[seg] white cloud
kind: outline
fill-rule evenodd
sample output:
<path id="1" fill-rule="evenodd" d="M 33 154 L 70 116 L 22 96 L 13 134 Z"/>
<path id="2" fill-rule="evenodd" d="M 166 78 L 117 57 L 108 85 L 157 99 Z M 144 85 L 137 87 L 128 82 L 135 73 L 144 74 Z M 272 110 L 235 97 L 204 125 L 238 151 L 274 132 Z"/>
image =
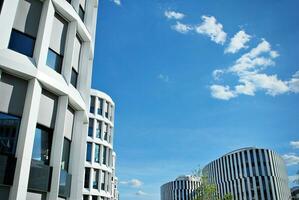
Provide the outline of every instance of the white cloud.
<path id="1" fill-rule="evenodd" d="M 298 175 L 291 175 L 293 176 L 288 176 L 289 182 L 290 183 L 294 183 L 294 181 L 298 180 Z"/>
<path id="2" fill-rule="evenodd" d="M 137 188 L 141 186 L 143 184 L 140 180 L 136 179 L 132 179 L 128 181 L 120 181 L 120 184 L 132 186 L 131 187 Z"/>
<path id="3" fill-rule="evenodd" d="M 121 6 L 121 0 L 109 0 L 115 3 L 116 5 Z"/>
<path id="4" fill-rule="evenodd" d="M 299 141 L 291 141 L 290 144 L 292 147 L 292 148 L 297 149 L 299 149 Z"/>
<path id="5" fill-rule="evenodd" d="M 213 78 L 216 80 L 219 80 L 221 76 L 225 73 L 224 70 L 219 69 L 215 69 L 217 70 L 214 70 L 212 76 L 213 74 Z"/>
<path id="6" fill-rule="evenodd" d="M 299 71 L 297 71 L 287 83 L 288 86 L 291 92 L 298 93 L 299 93 Z"/>
<path id="7" fill-rule="evenodd" d="M 171 26 L 172 29 L 180 33 L 186 34 L 187 33 L 192 30 L 193 30 L 192 26 L 181 23 L 177 21 L 176 24 Z"/>
<path id="8" fill-rule="evenodd" d="M 211 93 L 212 97 L 217 98 L 215 99 L 228 100 L 235 97 L 236 96 L 233 91 L 231 91 L 229 86 L 216 85 L 212 85 L 211 87 L 210 85 Z"/>
<path id="9" fill-rule="evenodd" d="M 217 44 L 221 44 L 223 45 L 225 43 L 227 34 L 223 31 L 223 27 L 222 24 L 218 23 L 215 17 L 213 16 L 202 16 L 202 18 L 203 22 L 199 25 L 195 29 L 197 33 L 209 36 L 210 37 L 212 41 L 216 42 Z"/>
<path id="10" fill-rule="evenodd" d="M 229 46 L 225 49 L 225 53 L 235 53 L 239 51 L 239 50 L 243 48 L 247 48 L 249 47 L 245 44 L 250 41 L 251 37 L 250 35 L 246 34 L 246 32 L 242 30 L 240 31 L 234 35 L 233 39 L 232 37 Z"/>
<path id="11" fill-rule="evenodd" d="M 286 165 L 288 166 L 295 165 L 299 164 L 299 156 L 296 155 L 292 153 L 288 154 L 285 154 L 282 156 L 285 161 Z"/>
<path id="12" fill-rule="evenodd" d="M 144 196 L 148 195 L 148 194 L 140 190 L 135 193 L 137 196 Z"/>
<path id="13" fill-rule="evenodd" d="M 171 19 L 175 19 L 177 20 L 182 19 L 186 16 L 184 14 L 179 12 L 167 10 L 167 11 L 164 12 L 164 16 L 165 14 L 166 18 Z"/>
<path id="14" fill-rule="evenodd" d="M 160 74 L 156 77 L 159 79 L 163 81 L 164 82 L 169 82 L 169 76 L 167 75 Z"/>

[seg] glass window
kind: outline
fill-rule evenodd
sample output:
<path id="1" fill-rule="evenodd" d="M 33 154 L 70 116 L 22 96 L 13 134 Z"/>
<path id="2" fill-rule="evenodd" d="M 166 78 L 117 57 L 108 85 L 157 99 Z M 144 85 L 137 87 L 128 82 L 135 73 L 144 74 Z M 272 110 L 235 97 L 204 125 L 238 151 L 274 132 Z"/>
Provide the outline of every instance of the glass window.
<path id="1" fill-rule="evenodd" d="M 98 200 L 98 197 L 96 196 L 92 196 L 92 200 Z"/>
<path id="2" fill-rule="evenodd" d="M 76 89 L 77 86 L 78 74 L 72 67 L 71 78 L 71 83 Z"/>
<path id="3" fill-rule="evenodd" d="M 17 141 L 20 123 L 20 118 L 10 115 L 2 113 L 0 113 L 0 153 L 9 154 L 15 154 L 16 147 L 17 145 Z"/>
<path id="4" fill-rule="evenodd" d="M 105 129 L 104 136 L 104 140 L 107 141 L 108 139 L 108 135 L 109 127 L 108 123 L 105 123 Z"/>
<path id="5" fill-rule="evenodd" d="M 105 117 L 108 118 L 110 105 L 109 105 L 108 101 L 106 104 Z"/>
<path id="6" fill-rule="evenodd" d="M 96 136 L 97 138 L 101 138 L 101 129 L 102 123 L 101 122 L 97 120 L 96 132 Z"/>
<path id="7" fill-rule="evenodd" d="M 36 128 L 34 142 L 32 154 L 32 159 L 35 160 L 40 161 L 44 164 L 47 165 L 49 165 L 51 151 L 52 139 L 52 130 L 48 129 L 39 125 Z"/>
<path id="8" fill-rule="evenodd" d="M 91 157 L 92 145 L 89 141 L 87 144 L 86 158 L 86 161 L 91 161 Z"/>
<path id="9" fill-rule="evenodd" d="M 66 171 L 68 171 L 69 162 L 69 158 L 70 152 L 71 141 L 65 138 L 64 137 L 63 151 L 62 155 L 61 168 L 62 169 Z"/>
<path id="10" fill-rule="evenodd" d="M 90 105 L 90 113 L 94 113 L 94 111 L 95 107 L 94 109 L 95 103 L 95 97 L 93 96 L 91 96 Z"/>
<path id="11" fill-rule="evenodd" d="M 94 189 L 98 189 L 98 185 L 99 175 L 99 170 L 97 169 L 94 170 L 93 183 L 93 187 Z"/>
<path id="12" fill-rule="evenodd" d="M 95 156 L 94 161 L 97 163 L 101 162 L 100 161 L 100 145 L 96 144 L 95 145 Z"/>
<path id="13" fill-rule="evenodd" d="M 87 195 L 83 195 L 83 200 L 89 200 L 89 196 Z"/>
<path id="14" fill-rule="evenodd" d="M 46 64 L 53 69 L 59 73 L 61 72 L 62 62 L 63 59 L 62 56 L 57 53 L 56 52 L 49 48 L 48 50 L 48 54 Z"/>
<path id="15" fill-rule="evenodd" d="M 8 48 L 15 51 L 25 55 L 29 57 L 32 57 L 35 43 L 35 38 L 32 37 L 26 34 L 21 32 L 14 29 L 12 29 L 10 40 Z"/>
<path id="16" fill-rule="evenodd" d="M 101 190 L 105 190 L 105 179 L 106 179 L 105 175 L 106 175 L 104 171 L 101 171 Z"/>
<path id="17" fill-rule="evenodd" d="M 98 101 L 98 106 L 97 113 L 98 115 L 102 115 L 103 99 L 99 98 Z"/>
<path id="18" fill-rule="evenodd" d="M 0 0 L 0 13 L 1 13 L 3 2 L 3 0 Z"/>
<path id="19" fill-rule="evenodd" d="M 93 136 L 93 128 L 94 120 L 90 118 L 89 121 L 89 127 L 88 132 L 88 136 L 91 137 Z"/>
<path id="20" fill-rule="evenodd" d="M 85 11 L 84 10 L 80 4 L 79 9 L 79 15 L 82 21 L 84 22 Z"/>
<path id="21" fill-rule="evenodd" d="M 85 175 L 84 184 L 84 188 L 89 188 L 90 173 L 90 168 L 85 168 Z"/>
<path id="22" fill-rule="evenodd" d="M 103 162 L 102 162 L 105 166 L 107 163 L 107 148 L 105 145 L 103 148 Z"/>

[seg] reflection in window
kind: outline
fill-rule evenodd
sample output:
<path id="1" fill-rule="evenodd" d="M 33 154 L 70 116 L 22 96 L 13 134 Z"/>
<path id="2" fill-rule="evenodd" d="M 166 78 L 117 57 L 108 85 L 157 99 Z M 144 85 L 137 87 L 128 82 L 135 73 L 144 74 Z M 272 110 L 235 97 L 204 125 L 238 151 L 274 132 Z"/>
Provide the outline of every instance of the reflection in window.
<path id="1" fill-rule="evenodd" d="M 101 171 L 101 190 L 105 190 L 105 182 L 106 176 L 105 178 L 106 174 L 104 171 Z"/>
<path id="2" fill-rule="evenodd" d="M 95 106 L 94 108 L 95 104 L 95 97 L 93 96 L 91 96 L 90 107 L 90 113 L 94 113 L 95 109 Z"/>
<path id="3" fill-rule="evenodd" d="M 93 183 L 93 189 L 98 189 L 98 185 L 99 175 L 99 170 L 97 169 L 94 170 Z"/>
<path id="4" fill-rule="evenodd" d="M 99 138 L 101 138 L 101 126 L 103 124 L 99 121 L 97 121 L 96 133 L 96 137 Z"/>
<path id="5" fill-rule="evenodd" d="M 85 175 L 84 184 L 84 188 L 89 188 L 90 173 L 90 168 L 85 168 Z"/>
<path id="6" fill-rule="evenodd" d="M 70 152 L 71 141 L 67 140 L 69 139 L 64 138 L 63 151 L 62 155 L 61 168 L 62 169 L 66 171 L 68 171 L 69 162 L 69 158 Z"/>
<path id="7" fill-rule="evenodd" d="M 95 145 L 95 156 L 94 161 L 97 163 L 101 162 L 100 161 L 100 145 L 96 144 Z"/>
<path id="8" fill-rule="evenodd" d="M 91 155 L 92 145 L 89 141 L 87 144 L 86 158 L 86 161 L 89 161 L 90 163 L 91 159 Z"/>
<path id="9" fill-rule="evenodd" d="M 49 165 L 51 151 L 52 137 L 52 131 L 49 129 L 38 125 L 35 132 L 34 145 L 33 144 L 32 159 L 34 160 L 41 161 L 43 164 L 48 165 Z"/>
<path id="10" fill-rule="evenodd" d="M 48 54 L 46 64 L 57 72 L 59 73 L 61 72 L 62 62 L 63 59 L 62 56 L 57 53 L 51 49 L 49 47 L 48 52 Z"/>
<path id="11" fill-rule="evenodd" d="M 16 147 L 17 145 L 17 141 L 20 123 L 20 119 L 17 117 L 10 115 L 2 113 L 0 113 L 0 153 L 9 154 L 15 154 Z"/>
<path id="12" fill-rule="evenodd" d="M 98 115 L 102 115 L 103 99 L 99 98 L 98 101 L 98 106 L 97 113 Z"/>
<path id="13" fill-rule="evenodd" d="M 10 40 L 8 48 L 15 51 L 25 55 L 29 57 L 32 57 L 35 43 L 35 38 L 32 37 L 26 34 L 21 32 L 14 29 L 12 29 Z"/>
<path id="14" fill-rule="evenodd" d="M 89 121 L 88 135 L 90 137 L 94 136 L 93 135 L 93 128 L 94 120 L 90 118 Z"/>

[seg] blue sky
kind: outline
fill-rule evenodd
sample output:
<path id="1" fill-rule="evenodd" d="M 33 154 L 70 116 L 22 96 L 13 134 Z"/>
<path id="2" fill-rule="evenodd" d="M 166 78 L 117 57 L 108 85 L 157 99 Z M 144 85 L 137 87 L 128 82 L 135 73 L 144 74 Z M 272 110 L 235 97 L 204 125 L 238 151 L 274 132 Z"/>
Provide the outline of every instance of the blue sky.
<path id="1" fill-rule="evenodd" d="M 102 0 L 99 7 L 95 55 L 92 86 L 109 94 L 116 102 L 115 135 L 114 147 L 117 153 L 117 172 L 120 182 L 121 200 L 159 200 L 160 185 L 183 174 L 190 174 L 198 165 L 202 166 L 228 152 L 241 147 L 253 146 L 273 149 L 286 158 L 289 176 L 294 175 L 299 166 L 293 163 L 299 162 L 299 60 L 298 56 L 299 48 L 299 2 L 295 0 L 284 1 L 278 0 L 242 0 L 238 1 L 226 0 L 122 0 Z"/>

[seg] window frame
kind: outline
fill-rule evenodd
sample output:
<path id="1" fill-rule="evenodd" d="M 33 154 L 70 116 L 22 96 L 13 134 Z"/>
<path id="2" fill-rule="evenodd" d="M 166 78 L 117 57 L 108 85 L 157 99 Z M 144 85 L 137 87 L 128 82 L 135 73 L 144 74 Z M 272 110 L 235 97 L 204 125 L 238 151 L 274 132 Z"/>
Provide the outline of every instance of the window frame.
<path id="1" fill-rule="evenodd" d="M 9 49 L 16 52 L 24 55 L 28 57 L 33 57 L 34 52 L 35 48 L 36 38 L 26 33 L 20 31 L 14 28 L 13 28 L 10 35 L 10 41 L 9 39 L 8 49 Z M 22 36 L 23 38 L 21 38 L 24 42 L 24 38 L 25 38 L 30 39 L 32 43 L 32 48 L 31 46 L 30 52 L 26 52 L 22 51 L 23 49 L 22 50 L 18 50 L 18 48 L 14 48 L 14 44 L 12 38 L 13 34 L 17 34 L 13 36 Z M 18 47 L 20 47 L 19 46 L 15 46 Z M 19 38 L 21 37 L 17 37 Z M 19 43 L 17 44 L 19 45 Z"/>

